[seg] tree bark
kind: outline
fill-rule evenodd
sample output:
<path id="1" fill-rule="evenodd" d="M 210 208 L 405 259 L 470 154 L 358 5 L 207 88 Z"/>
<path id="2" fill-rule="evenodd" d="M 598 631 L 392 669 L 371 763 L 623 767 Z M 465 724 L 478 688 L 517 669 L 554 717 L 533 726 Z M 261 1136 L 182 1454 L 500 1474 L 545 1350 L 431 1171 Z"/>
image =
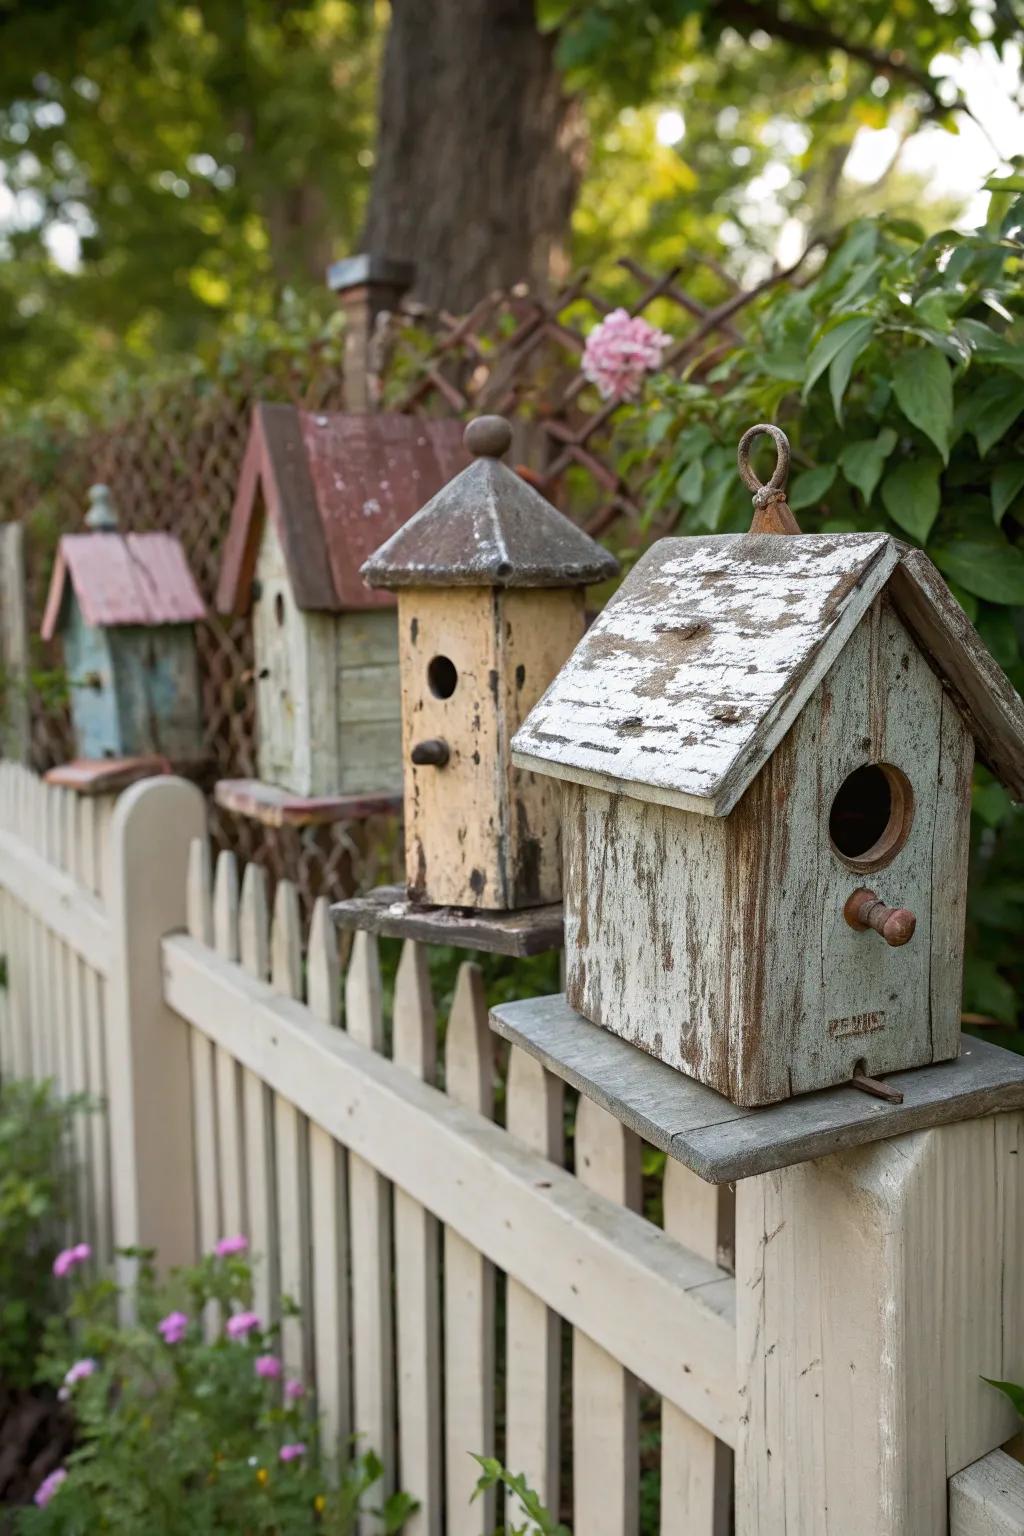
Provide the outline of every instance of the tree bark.
<path id="1" fill-rule="evenodd" d="M 565 273 L 570 222 L 582 171 L 584 137 L 580 107 L 565 93 L 554 59 L 554 40 L 537 32 L 533 0 L 394 0 L 380 87 L 378 147 L 364 242 L 365 250 L 415 263 L 414 295 L 429 305 L 464 312 L 488 291 L 524 280 L 542 290 Z"/>

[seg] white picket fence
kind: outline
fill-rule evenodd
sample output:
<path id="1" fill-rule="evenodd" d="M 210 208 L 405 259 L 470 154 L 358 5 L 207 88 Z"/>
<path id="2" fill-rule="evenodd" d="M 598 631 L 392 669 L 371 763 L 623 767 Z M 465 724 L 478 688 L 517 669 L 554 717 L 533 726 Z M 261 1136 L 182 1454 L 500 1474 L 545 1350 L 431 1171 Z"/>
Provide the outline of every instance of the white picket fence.
<path id="1" fill-rule="evenodd" d="M 567 1118 L 561 1083 L 516 1049 L 496 1063 L 479 970 L 462 965 L 441 1052 L 424 948 L 404 944 L 390 1008 L 385 1007 L 377 940 L 358 934 L 342 977 L 337 939 L 321 902 L 304 937 L 294 889 L 280 883 L 270 912 L 263 872 L 223 854 L 211 871 L 199 791 L 174 779 L 137 784 L 116 803 L 71 798 L 12 765 L 0 765 L 0 943 L 8 980 L 0 995 L 0 1073 L 55 1077 L 63 1090 L 89 1089 L 108 1106 L 82 1128 L 76 1226 L 106 1261 L 115 1246 L 155 1244 L 166 1262 L 186 1261 L 225 1234 L 244 1230 L 261 1256 L 259 1308 L 271 1318 L 282 1290 L 301 1305 L 301 1317 L 281 1319 L 287 1365 L 314 1386 L 329 1442 L 358 1436 L 382 1456 L 389 1482 L 420 1499 L 412 1536 L 478 1536 L 493 1529 L 494 1504 L 470 1501 L 478 1469 L 470 1453 L 497 1453 L 572 1521 L 576 1536 L 636 1536 L 642 1471 L 659 1472 L 661 1536 L 725 1536 L 734 1526 L 741 1536 L 992 1536 L 1008 1530 L 1024 1470 L 1002 1452 L 1014 1415 L 979 1379 L 1024 1368 L 1022 1116 L 1004 1115 L 901 1138 L 739 1186 L 739 1279 L 732 1277 L 734 1200 L 670 1161 L 661 1180 L 661 1222 L 640 1213 L 641 1142 L 586 1099 Z M 504 1084 L 504 1125 L 495 1122 L 495 1082 Z"/>

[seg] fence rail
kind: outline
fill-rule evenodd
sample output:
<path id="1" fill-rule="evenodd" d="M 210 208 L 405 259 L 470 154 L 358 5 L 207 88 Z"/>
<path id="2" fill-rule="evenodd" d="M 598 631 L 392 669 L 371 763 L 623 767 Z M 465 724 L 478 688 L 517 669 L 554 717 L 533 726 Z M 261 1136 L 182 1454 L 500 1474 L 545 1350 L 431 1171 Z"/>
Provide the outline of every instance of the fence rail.
<path id="1" fill-rule="evenodd" d="M 1024 1114 L 1008 1113 L 918 1132 L 745 1181 L 732 1193 L 703 1185 L 677 1163 L 660 1166 L 634 1134 L 588 1100 L 577 1101 L 536 1062 L 493 1041 L 479 968 L 463 963 L 445 1028 L 439 1031 L 425 948 L 409 940 L 396 958 L 385 942 L 359 933 L 343 967 L 324 901 L 305 930 L 294 886 L 280 881 L 270 903 L 266 873 L 223 852 L 213 868 L 199 791 L 171 778 L 135 785 L 116 801 L 74 799 L 11 764 L 0 767 L 0 1073 L 55 1078 L 63 1091 L 88 1091 L 106 1105 L 79 1128 L 76 1224 L 106 1263 L 116 1248 L 143 1243 L 180 1262 L 232 1231 L 246 1231 L 258 1256 L 259 1311 L 280 1324 L 286 1366 L 311 1387 L 331 1445 L 358 1434 L 381 1455 L 389 1482 L 419 1499 L 412 1536 L 481 1536 L 501 1510 L 470 1499 L 477 1472 L 471 1453 L 498 1454 L 583 1536 L 632 1536 L 658 1528 L 666 1536 L 740 1536 L 991 1536 L 1011 1528 L 1021 1479 L 994 1451 L 1013 1433 L 1014 1412 L 981 1378 L 1024 1376 Z M 276 1312 L 282 1291 L 300 1304 L 300 1315 Z"/>

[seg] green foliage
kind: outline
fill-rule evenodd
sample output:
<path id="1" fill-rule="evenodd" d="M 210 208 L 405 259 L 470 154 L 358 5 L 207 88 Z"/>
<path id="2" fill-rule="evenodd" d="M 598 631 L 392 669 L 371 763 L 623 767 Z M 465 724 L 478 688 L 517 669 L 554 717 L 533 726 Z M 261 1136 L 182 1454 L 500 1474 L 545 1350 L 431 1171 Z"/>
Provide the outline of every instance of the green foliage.
<path id="1" fill-rule="evenodd" d="M 46 1323 L 56 1298 L 52 1264 L 58 1250 L 61 1227 L 71 1214 L 71 1129 L 76 1116 L 85 1112 L 88 1102 L 80 1098 L 59 1100 L 50 1084 L 13 1081 L 0 1083 L 0 1384 L 21 1389 L 31 1385 Z"/>
<path id="2" fill-rule="evenodd" d="M 496 1459 L 479 1455 L 474 1455 L 482 1470 L 473 1498 L 501 1485 L 513 1496 L 526 1520 L 526 1524 L 514 1524 L 515 1515 L 508 1510 L 500 1533 L 494 1536 L 573 1536 L 569 1529 L 556 1521 L 543 1506 L 537 1494 L 528 1484 L 523 1474 L 512 1474 Z"/>
<path id="3" fill-rule="evenodd" d="M 1024 1417 L 1024 1387 L 1008 1382 L 982 1377 L 983 1381 L 1002 1392 L 1009 1400 L 1018 1414 Z"/>
<path id="4" fill-rule="evenodd" d="M 394 1494 L 375 1509 L 371 1496 L 384 1471 L 375 1454 L 365 1454 L 346 1468 L 335 1486 L 316 1452 L 316 1426 L 306 1399 L 291 1400 L 279 1381 L 257 1374 L 257 1357 L 276 1356 L 277 1328 L 256 1326 L 242 1338 L 230 1339 L 222 1323 L 231 1315 L 252 1310 L 252 1273 L 242 1256 L 206 1257 L 195 1267 L 174 1272 L 167 1283 L 158 1282 L 150 1254 L 126 1254 L 138 1264 L 138 1280 L 131 1299 L 136 1322 L 118 1324 L 118 1293 L 112 1282 L 101 1281 L 75 1288 L 65 1317 L 52 1325 L 48 1375 L 59 1386 L 73 1362 L 91 1362 L 93 1373 L 65 1387 L 77 1417 L 78 1447 L 67 1460 L 67 1477 L 44 1508 L 23 1511 L 16 1529 L 25 1536 L 88 1536 L 97 1531 L 126 1536 L 150 1529 L 164 1536 L 249 1532 L 275 1536 L 302 1536 L 313 1531 L 349 1536 L 361 1508 L 375 1512 L 380 1533 L 399 1532 L 415 1505 L 406 1495 Z M 166 1343 L 157 1325 L 173 1311 L 187 1315 L 183 1335 Z M 205 1339 L 202 1319 L 211 1315 L 218 1321 L 212 1342 Z M 292 1460 L 281 1460 L 282 1447 L 305 1448 Z"/>
<path id="5" fill-rule="evenodd" d="M 786 429 L 793 446 L 792 503 L 807 530 L 886 530 L 927 548 L 995 656 L 1019 689 L 1024 691 L 1024 546 L 1024 198 L 1000 192 L 986 228 L 972 235 L 948 231 L 927 239 L 912 225 L 892 220 L 859 220 L 803 288 L 774 288 L 747 318 L 748 344 L 706 375 L 654 380 L 646 402 L 623 413 L 626 454 L 645 448 L 652 460 L 651 516 L 664 526 L 677 506 L 679 532 L 742 530 L 750 524 L 750 503 L 735 468 L 735 445 L 751 422 L 772 419 Z M 969 945 L 965 993 L 966 1009 L 1012 1026 L 1018 1016 L 1024 983 L 1018 938 L 1024 927 L 1024 819 L 989 775 L 979 772 L 975 798 Z"/>

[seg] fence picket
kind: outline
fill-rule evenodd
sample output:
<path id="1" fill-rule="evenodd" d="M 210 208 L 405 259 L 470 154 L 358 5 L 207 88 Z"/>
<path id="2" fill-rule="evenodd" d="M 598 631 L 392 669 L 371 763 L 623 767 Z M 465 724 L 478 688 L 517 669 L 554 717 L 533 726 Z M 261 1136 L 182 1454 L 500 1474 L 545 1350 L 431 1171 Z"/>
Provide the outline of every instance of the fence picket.
<path id="1" fill-rule="evenodd" d="M 324 1441 L 330 1455 L 345 1445 L 351 1436 L 349 1334 L 347 1173 L 344 1151 L 322 1127 L 309 1123 L 310 1233 L 312 1252 L 312 1300 L 316 1390 Z M 312 1017 L 334 1029 L 339 1025 L 340 985 L 337 939 L 325 897 L 315 902 L 309 936 L 307 968 L 308 1004 Z"/>
<path id="2" fill-rule="evenodd" d="M 274 1096 L 274 1132 L 277 1202 L 278 1268 L 281 1293 L 302 1308 L 305 1317 L 283 1316 L 281 1331 L 283 1358 L 291 1375 L 308 1379 L 312 1364 L 308 1324 L 309 1300 L 308 1134 L 305 1119 L 288 1099 L 279 1094 Z M 300 1000 L 303 992 L 300 919 L 297 892 L 291 882 L 281 880 L 276 888 L 271 943 L 271 986 L 279 995 Z"/>
<path id="3" fill-rule="evenodd" d="M 573 1432 L 574 1528 L 591 1536 L 635 1536 L 638 1528 L 638 1394 L 636 1378 L 581 1331 L 573 1331 Z M 576 1175 L 584 1185 L 632 1209 L 640 1208 L 640 1144 L 637 1137 L 591 1100 L 580 1097 L 575 1124 Z"/>
<path id="4" fill-rule="evenodd" d="M 90 1093 L 99 1107 L 90 1115 L 91 1163 L 94 1206 L 92 1219 L 94 1251 L 101 1266 L 111 1263 L 113 1246 L 112 1176 L 110 1152 L 108 1057 L 107 1050 L 107 984 L 91 966 L 85 966 L 84 1006 Z M 99 801 L 91 797 L 81 797 L 78 805 L 83 884 L 97 896 L 101 896 L 105 885 L 105 858 Z"/>
<path id="5" fill-rule="evenodd" d="M 216 1114 L 214 1091 L 214 1048 L 205 1036 L 193 1028 L 190 1034 L 190 1068 L 192 1087 L 195 1180 L 197 1195 L 197 1245 L 201 1252 L 210 1252 L 222 1230 L 219 1202 L 219 1183 L 217 1175 Z M 187 923 L 190 936 L 210 948 L 213 942 L 210 851 L 208 839 L 195 838 L 190 846 L 187 882 Z M 217 1319 L 212 1311 L 206 1317 L 207 1330 L 212 1332 Z"/>
<path id="6" fill-rule="evenodd" d="M 352 1296 L 353 1380 L 353 1422 L 366 1447 L 375 1451 L 383 1463 L 385 1492 L 392 1491 L 395 1481 L 394 1404 L 394 1370 L 391 1292 L 392 1253 L 390 1185 L 357 1154 L 348 1153 Z M 354 937 L 345 987 L 346 1025 L 350 1037 L 370 1050 L 381 1051 L 383 1046 L 383 1023 L 378 941 L 363 931 Z M 360 1536 L 366 1536 L 375 1529 L 372 1517 L 360 1516 Z"/>
<path id="7" fill-rule="evenodd" d="M 506 1394 L 506 1463 L 511 1470 L 524 1473 L 546 1507 L 557 1511 L 559 1495 L 560 1437 L 561 1326 L 559 1318 L 526 1288 L 510 1278 L 507 1283 L 506 1321 L 507 1355 Z M 511 1049 L 507 1081 L 506 1124 L 511 1135 L 561 1166 L 564 1152 L 564 1084 L 524 1051 Z"/>
<path id="8" fill-rule="evenodd" d="M 214 1059 L 217 1125 L 217 1145 L 220 1175 L 221 1216 L 225 1235 L 244 1232 L 246 1225 L 239 1073 L 238 1065 L 228 1052 L 217 1050 Z M 214 946 L 221 958 L 237 963 L 239 958 L 239 889 L 237 861 L 233 852 L 227 850 L 220 852 L 216 868 L 213 901 Z"/>
<path id="9" fill-rule="evenodd" d="M 90 1086 L 85 998 L 87 986 L 87 965 L 80 957 L 68 951 L 68 1016 L 71 1068 L 74 1092 L 86 1093 Z M 76 1167 L 76 1196 L 75 1205 L 77 1230 L 92 1241 L 91 1214 L 93 1208 L 92 1173 L 90 1150 L 89 1115 L 78 1115 L 75 1120 L 73 1131 Z M 77 798 L 71 790 L 64 792 L 62 800 L 68 873 L 79 883 L 83 883 L 82 854 Z"/>
<path id="10" fill-rule="evenodd" d="M 277 1267 L 277 1244 L 274 1189 L 273 1114 L 270 1090 L 256 1074 L 243 1069 L 241 1075 L 244 1139 L 244 1163 L 249 1235 L 253 1254 L 257 1261 L 254 1274 L 254 1300 L 261 1316 L 268 1319 L 276 1316 L 280 1294 Z M 246 865 L 242 883 L 239 918 L 239 951 L 241 964 L 249 974 L 264 982 L 269 978 L 270 954 L 266 873 L 252 861 Z"/>
<path id="11" fill-rule="evenodd" d="M 480 1536 L 481 1528 L 490 1532 L 496 1518 L 493 1491 L 471 1503 L 479 1473 L 473 1454 L 494 1454 L 495 1331 L 494 1305 L 495 1281 L 493 1265 L 451 1228 L 444 1229 L 445 1408 L 447 1516 L 449 1536 Z M 491 1119 L 493 1112 L 493 1047 L 481 971 L 474 963 L 460 965 L 446 1037 L 444 1086 L 451 1099 Z"/>
<path id="12" fill-rule="evenodd" d="M 431 1214 L 398 1187 L 394 1191 L 394 1217 L 399 1465 L 400 1486 L 419 1501 L 419 1508 L 406 1524 L 410 1536 L 439 1536 L 442 1530 L 443 1486 L 441 1415 L 440 1263 L 439 1224 Z M 433 1084 L 436 1077 L 436 1021 L 425 948 L 411 940 L 404 943 L 396 979 L 393 1028 L 393 1059 L 418 1077 Z"/>

